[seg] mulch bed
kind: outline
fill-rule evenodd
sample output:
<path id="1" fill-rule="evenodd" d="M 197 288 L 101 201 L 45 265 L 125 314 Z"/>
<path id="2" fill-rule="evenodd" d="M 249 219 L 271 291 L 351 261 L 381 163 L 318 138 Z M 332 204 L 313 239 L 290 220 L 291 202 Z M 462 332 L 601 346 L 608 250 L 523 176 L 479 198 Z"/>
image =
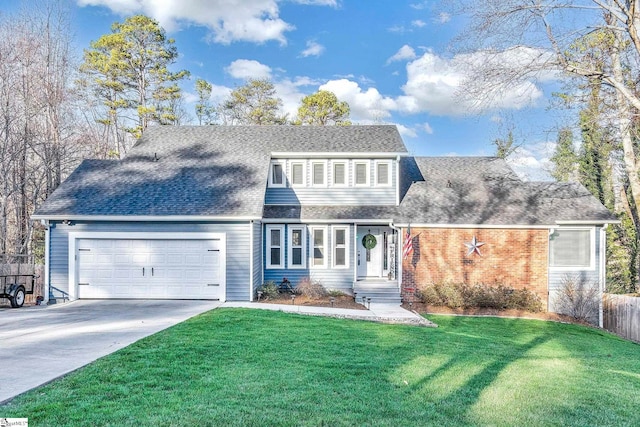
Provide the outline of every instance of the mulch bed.
<path id="1" fill-rule="evenodd" d="M 295 305 L 325 307 L 331 307 L 330 297 L 318 298 L 320 299 L 314 299 L 300 295 L 296 295 L 295 300 Z M 341 308 L 363 310 L 367 309 L 361 304 L 355 302 L 352 296 L 340 296 L 335 298 L 333 307 L 337 308 Z M 292 305 L 291 295 L 282 295 L 281 297 L 275 298 L 262 299 L 258 302 L 264 303 Z"/>

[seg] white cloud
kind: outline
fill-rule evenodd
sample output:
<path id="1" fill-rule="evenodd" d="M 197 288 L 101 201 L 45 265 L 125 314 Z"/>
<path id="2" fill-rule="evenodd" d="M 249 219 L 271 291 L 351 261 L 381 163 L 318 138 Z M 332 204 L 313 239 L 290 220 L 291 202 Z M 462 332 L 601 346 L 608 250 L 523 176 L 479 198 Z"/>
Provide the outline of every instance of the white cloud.
<path id="1" fill-rule="evenodd" d="M 532 53 L 514 49 L 489 56 L 482 52 L 458 55 L 452 58 L 442 58 L 431 52 L 427 52 L 422 56 L 407 64 L 407 82 L 402 88 L 404 95 L 399 97 L 397 101 L 402 111 L 409 113 L 426 112 L 437 115 L 457 116 L 466 115 L 478 111 L 481 99 L 465 98 L 461 90 L 466 79 L 473 79 L 469 72 L 474 65 L 494 61 L 504 67 L 517 67 L 529 59 Z M 525 81 L 505 89 L 486 89 L 484 101 L 489 100 L 483 107 L 487 109 L 505 108 L 514 109 L 520 109 L 532 104 L 536 100 L 542 97 L 543 93 L 532 81 Z"/>
<path id="2" fill-rule="evenodd" d="M 345 101 L 349 104 L 351 111 L 351 115 L 354 120 L 365 120 L 380 121 L 391 116 L 390 111 L 397 109 L 396 101 L 391 98 L 381 95 L 378 90 L 374 88 L 362 89 L 357 82 L 344 79 L 332 80 L 319 87 L 320 90 L 327 90 L 333 92 L 339 100 Z"/>
<path id="3" fill-rule="evenodd" d="M 507 162 L 521 179 L 536 181 L 548 181 L 552 180 L 550 172 L 552 165 L 550 159 L 555 149 L 555 142 L 546 141 L 519 147 L 507 158 Z"/>
<path id="4" fill-rule="evenodd" d="M 417 10 L 422 10 L 428 7 L 428 1 L 424 1 L 419 3 L 414 3 L 410 4 L 410 7 Z"/>
<path id="5" fill-rule="evenodd" d="M 182 25 L 195 25 L 207 27 L 211 32 L 207 39 L 215 43 L 228 44 L 237 41 L 260 43 L 271 41 L 277 41 L 282 44 L 286 44 L 285 33 L 296 28 L 280 18 L 279 13 L 278 0 L 75 0 L 79 6 L 103 6 L 120 15 L 130 15 L 136 13 L 142 13 L 156 19 L 168 31 L 175 31 Z M 299 4 L 337 7 L 339 3 L 335 0 L 296 0 Z"/>
<path id="6" fill-rule="evenodd" d="M 411 22 L 412 26 L 416 27 L 421 28 L 427 25 L 424 21 L 420 20 L 414 20 Z"/>
<path id="7" fill-rule="evenodd" d="M 255 60 L 239 59 L 232 62 L 229 66 L 225 67 L 225 71 L 234 78 L 241 79 L 267 79 L 271 78 L 271 68 Z"/>
<path id="8" fill-rule="evenodd" d="M 445 12 L 441 12 L 435 20 L 437 22 L 441 24 L 443 24 L 448 22 L 451 20 L 451 16 L 449 13 Z"/>
<path id="9" fill-rule="evenodd" d="M 416 58 L 416 54 L 414 49 L 408 45 L 403 45 L 394 55 L 389 58 L 386 62 L 388 64 L 392 62 L 399 61 L 415 59 Z"/>
<path id="10" fill-rule="evenodd" d="M 407 137 L 413 138 L 417 137 L 417 132 L 413 129 L 400 124 L 395 124 L 400 134 Z"/>
<path id="11" fill-rule="evenodd" d="M 424 132 L 428 134 L 432 134 L 434 133 L 433 129 L 429 123 L 425 122 L 426 123 L 423 123 L 421 127 Z"/>
<path id="12" fill-rule="evenodd" d="M 301 56 L 304 57 L 315 56 L 319 56 L 324 52 L 325 48 L 324 46 L 312 40 L 306 42 L 306 44 L 307 48 L 301 52 Z"/>

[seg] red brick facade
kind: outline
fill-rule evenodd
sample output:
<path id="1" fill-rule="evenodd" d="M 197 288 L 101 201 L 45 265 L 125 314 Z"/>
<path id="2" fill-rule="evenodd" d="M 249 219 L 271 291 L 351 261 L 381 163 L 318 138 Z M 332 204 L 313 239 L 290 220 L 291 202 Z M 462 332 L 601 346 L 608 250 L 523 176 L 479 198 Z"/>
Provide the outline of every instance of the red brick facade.
<path id="1" fill-rule="evenodd" d="M 526 288 L 537 293 L 546 306 L 548 295 L 547 285 L 548 277 L 548 229 L 481 229 L 423 228 L 411 227 L 414 251 L 408 258 L 403 260 L 403 288 L 415 288 L 428 283 L 454 282 L 470 284 L 481 283 L 489 284 L 498 283 L 517 288 Z M 478 243 L 484 243 L 479 249 L 481 255 L 474 252 L 468 256 L 469 248 L 464 244 L 471 242 L 475 235 Z"/>

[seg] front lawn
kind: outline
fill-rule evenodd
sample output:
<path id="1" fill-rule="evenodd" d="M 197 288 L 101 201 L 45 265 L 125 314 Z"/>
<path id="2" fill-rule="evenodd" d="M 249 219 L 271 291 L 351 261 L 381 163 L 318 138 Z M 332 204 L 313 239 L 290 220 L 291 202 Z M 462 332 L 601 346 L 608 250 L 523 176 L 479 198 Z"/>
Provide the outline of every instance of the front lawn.
<path id="1" fill-rule="evenodd" d="M 0 417 L 28 417 L 30 426 L 162 426 L 305 425 L 348 426 L 503 425 L 525 426 L 546 425 L 640 425 L 640 346 L 587 327 L 532 320 L 430 316 L 440 327 L 436 329 L 314 317 L 247 309 L 217 309 L 143 340 L 57 381 L 27 394 L 0 408 Z"/>

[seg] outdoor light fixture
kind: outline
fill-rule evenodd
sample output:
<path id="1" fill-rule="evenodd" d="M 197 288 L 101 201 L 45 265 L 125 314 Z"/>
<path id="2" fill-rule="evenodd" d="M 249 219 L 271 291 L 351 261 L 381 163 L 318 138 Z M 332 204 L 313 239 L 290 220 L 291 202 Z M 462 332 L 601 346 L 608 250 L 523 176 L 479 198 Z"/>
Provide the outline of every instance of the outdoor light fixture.
<path id="1" fill-rule="evenodd" d="M 367 299 L 367 308 L 370 309 L 371 298 L 369 296 Z"/>
<path id="2" fill-rule="evenodd" d="M 331 307 L 334 307 L 335 299 L 335 297 L 330 297 L 330 301 Z"/>
<path id="3" fill-rule="evenodd" d="M 260 302 L 261 296 L 262 298 L 263 292 L 261 291 L 257 291 L 258 302 L 259 300 Z"/>
<path id="4" fill-rule="evenodd" d="M 295 296 L 296 298 L 295 294 L 293 294 L 291 295 L 292 305 L 295 305 Z"/>
<path id="5" fill-rule="evenodd" d="M 353 294 L 354 302 L 357 302 L 357 292 L 354 291 Z"/>

